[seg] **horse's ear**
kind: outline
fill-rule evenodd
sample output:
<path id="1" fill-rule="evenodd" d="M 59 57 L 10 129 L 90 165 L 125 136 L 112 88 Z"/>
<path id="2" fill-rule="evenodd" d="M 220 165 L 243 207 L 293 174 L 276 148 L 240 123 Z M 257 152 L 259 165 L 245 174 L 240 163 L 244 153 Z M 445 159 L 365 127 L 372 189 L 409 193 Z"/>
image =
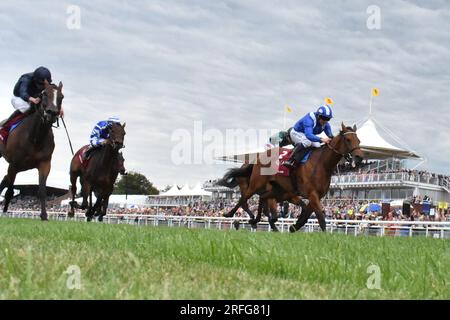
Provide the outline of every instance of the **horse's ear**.
<path id="1" fill-rule="evenodd" d="M 62 90 L 63 86 L 63 83 L 60 81 L 58 86 L 59 90 Z"/>
<path id="2" fill-rule="evenodd" d="M 357 128 L 356 123 L 353 127 L 353 131 L 355 131 L 356 133 Z"/>
<path id="3" fill-rule="evenodd" d="M 346 128 L 343 122 L 341 122 L 342 131 L 345 131 L 346 129 Z"/>
<path id="4" fill-rule="evenodd" d="M 122 128 L 125 128 L 126 122 L 124 122 L 124 125 L 123 123 Z"/>

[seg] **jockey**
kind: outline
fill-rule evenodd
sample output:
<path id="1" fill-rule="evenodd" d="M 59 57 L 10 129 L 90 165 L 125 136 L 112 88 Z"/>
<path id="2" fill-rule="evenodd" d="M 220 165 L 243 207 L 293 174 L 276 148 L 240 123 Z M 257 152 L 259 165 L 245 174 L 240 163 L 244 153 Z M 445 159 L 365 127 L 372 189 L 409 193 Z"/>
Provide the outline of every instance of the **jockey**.
<path id="1" fill-rule="evenodd" d="M 328 105 L 324 105 L 319 107 L 316 112 L 312 112 L 307 114 L 296 123 L 291 131 L 290 136 L 294 145 L 294 149 L 289 160 L 283 164 L 290 169 L 295 169 L 306 154 L 310 146 L 317 148 L 321 146 L 321 143 L 329 143 L 333 137 L 329 121 L 333 117 L 332 108 Z M 317 136 L 324 131 L 327 137 L 322 138 Z"/>
<path id="2" fill-rule="evenodd" d="M 12 105 L 16 109 L 7 120 L 2 123 L 3 125 L 21 113 L 28 114 L 34 111 L 30 110 L 31 104 L 38 105 L 40 102 L 39 94 L 45 89 L 45 79 L 50 84 L 52 83 L 52 79 L 50 71 L 46 68 L 41 66 L 37 68 L 34 72 L 24 74 L 20 77 L 15 86 L 13 92 L 13 96 L 11 100 Z M 63 116 L 63 111 L 61 107 L 60 115 Z"/>
<path id="3" fill-rule="evenodd" d="M 84 154 L 83 159 L 84 160 L 88 159 L 89 155 L 93 149 L 98 148 L 108 143 L 109 131 L 113 123 L 120 123 L 119 117 L 111 117 L 105 121 L 101 121 L 97 123 L 92 132 L 90 138 L 90 143 Z"/>

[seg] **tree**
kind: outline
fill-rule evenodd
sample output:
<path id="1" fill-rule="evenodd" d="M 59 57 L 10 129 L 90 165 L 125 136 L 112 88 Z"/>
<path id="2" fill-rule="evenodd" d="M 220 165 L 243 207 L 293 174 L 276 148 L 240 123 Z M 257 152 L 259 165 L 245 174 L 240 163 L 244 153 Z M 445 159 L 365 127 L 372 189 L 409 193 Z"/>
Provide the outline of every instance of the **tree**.
<path id="1" fill-rule="evenodd" d="M 129 172 L 126 176 L 122 176 L 115 184 L 113 194 L 129 194 L 150 195 L 155 195 L 159 194 L 158 189 L 153 186 L 153 185 L 144 175 L 137 172 Z"/>

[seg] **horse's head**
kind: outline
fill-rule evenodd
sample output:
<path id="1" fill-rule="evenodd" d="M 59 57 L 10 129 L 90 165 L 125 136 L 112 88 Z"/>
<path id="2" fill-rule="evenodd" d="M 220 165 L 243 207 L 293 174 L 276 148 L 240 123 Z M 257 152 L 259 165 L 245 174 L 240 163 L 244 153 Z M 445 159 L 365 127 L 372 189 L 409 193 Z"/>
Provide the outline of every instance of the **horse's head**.
<path id="1" fill-rule="evenodd" d="M 62 101 L 64 97 L 62 91 L 63 85 L 61 81 L 57 87 L 55 84 L 49 84 L 46 80 L 44 83 L 45 87 L 40 96 L 41 98 L 41 102 L 38 109 L 44 122 L 49 123 L 54 123 L 59 116 L 62 105 Z"/>
<path id="2" fill-rule="evenodd" d="M 125 122 L 122 126 L 120 123 L 112 123 L 109 133 L 109 140 L 110 142 L 112 147 L 116 150 L 118 150 L 124 147 L 124 137 L 126 133 L 124 129 L 125 127 Z"/>
<path id="3" fill-rule="evenodd" d="M 121 175 L 127 175 L 125 166 L 124 165 L 125 160 L 123 156 L 122 152 L 119 152 L 118 157 L 118 161 L 117 166 L 118 164 L 118 170 Z"/>
<path id="4" fill-rule="evenodd" d="M 333 140 L 337 141 L 332 145 L 330 144 L 331 147 L 346 158 L 347 160 L 351 162 L 353 167 L 360 164 L 364 158 L 364 154 L 360 147 L 360 141 L 356 133 L 356 124 L 352 127 L 346 127 L 342 122 L 341 126 L 341 130 L 338 136 Z"/>

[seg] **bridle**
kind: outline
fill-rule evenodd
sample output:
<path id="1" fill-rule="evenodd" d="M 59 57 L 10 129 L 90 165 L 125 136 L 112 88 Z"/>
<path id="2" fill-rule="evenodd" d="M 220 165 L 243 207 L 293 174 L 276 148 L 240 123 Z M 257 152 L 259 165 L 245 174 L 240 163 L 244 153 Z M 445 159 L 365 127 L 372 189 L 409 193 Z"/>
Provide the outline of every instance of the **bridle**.
<path id="1" fill-rule="evenodd" d="M 123 148 L 125 148 L 125 146 L 123 143 L 118 149 L 117 147 L 117 143 L 114 139 L 108 138 L 109 142 L 109 143 L 113 149 L 118 151 Z M 109 128 L 109 134 L 111 134 L 112 128 L 112 124 Z"/>
<path id="2" fill-rule="evenodd" d="M 59 128 L 59 124 L 58 120 L 60 115 L 58 111 L 56 112 L 49 110 L 46 109 L 46 105 L 44 108 L 44 95 L 47 100 L 46 92 L 45 90 L 46 89 L 42 90 L 38 97 L 39 97 L 40 101 L 38 105 L 36 105 L 36 110 L 38 113 L 40 117 L 42 123 L 50 123 L 53 125 L 53 123 L 57 122 L 57 126 L 54 126 L 55 128 Z M 62 97 L 58 97 L 60 98 L 57 98 L 57 107 L 59 111 L 60 109 L 62 104 Z M 52 116 L 52 121 L 50 121 L 50 122 L 46 120 L 45 113 L 50 113 Z"/>
<path id="3" fill-rule="evenodd" d="M 351 146 L 348 141 L 344 139 L 344 141 L 346 145 L 350 151 L 343 153 L 339 152 L 335 147 L 330 144 L 334 141 L 332 141 L 326 145 L 331 149 L 331 150 L 340 155 L 344 157 L 347 161 L 351 162 L 353 159 L 352 153 L 356 150 L 361 149 L 358 145 L 358 147 L 351 148 Z M 346 132 L 341 132 L 339 135 L 339 136 L 344 137 L 345 135 L 352 134 L 356 134 L 356 132 L 350 131 Z"/>

